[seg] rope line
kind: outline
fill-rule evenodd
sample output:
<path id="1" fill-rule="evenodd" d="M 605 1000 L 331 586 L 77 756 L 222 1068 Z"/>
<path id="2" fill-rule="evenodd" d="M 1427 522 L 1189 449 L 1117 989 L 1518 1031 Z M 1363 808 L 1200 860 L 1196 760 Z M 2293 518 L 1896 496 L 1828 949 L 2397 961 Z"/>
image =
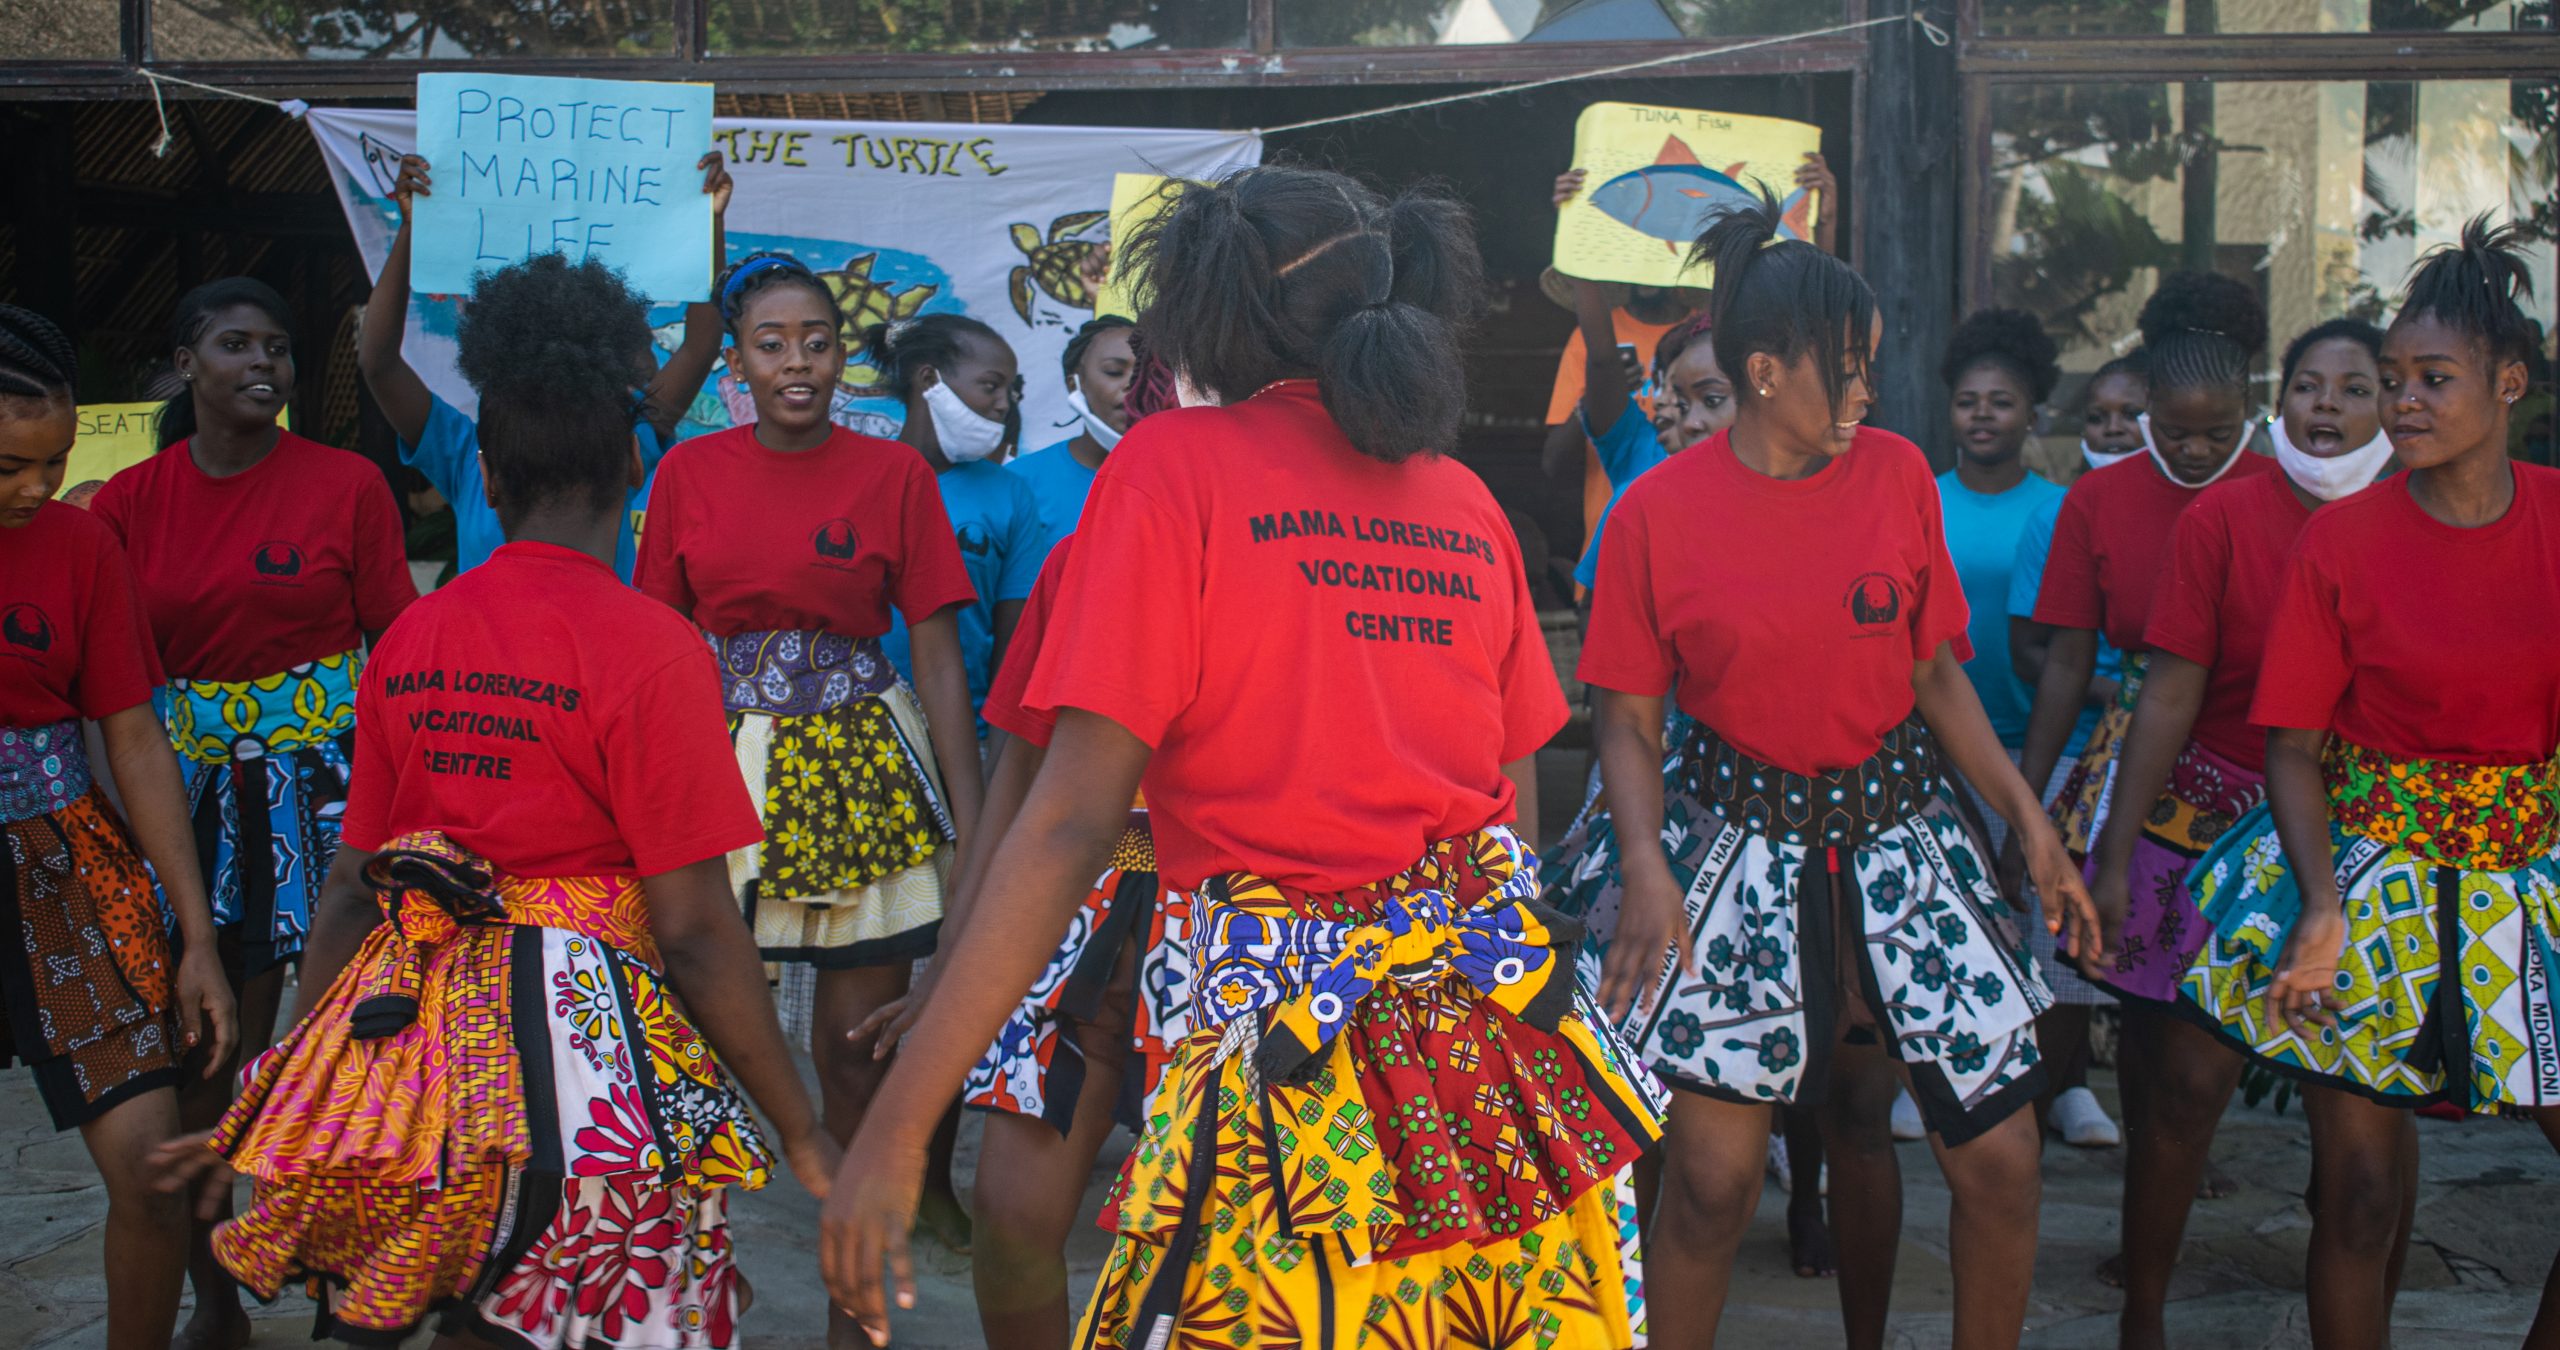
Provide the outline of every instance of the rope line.
<path id="1" fill-rule="evenodd" d="M 1253 134 L 1264 136 L 1401 114 L 1413 111 L 1514 94 L 1567 83 L 1626 74 L 1746 51 L 1839 35 L 1909 19 L 1934 46 L 1946 47 L 1951 40 L 1948 33 L 1916 8 L 1907 15 L 1886 15 L 1799 33 L 1765 37 L 1605 67 L 1583 70 L 1519 83 L 1449 95 L 1254 130 Z"/>
<path id="2" fill-rule="evenodd" d="M 143 67 L 137 72 L 149 82 L 160 127 L 160 135 L 153 148 L 154 158 L 164 158 L 174 141 L 162 93 L 162 84 L 171 83 L 217 95 L 273 107 L 298 120 L 308 109 L 308 104 L 298 99 L 277 100 L 195 81 Z"/>

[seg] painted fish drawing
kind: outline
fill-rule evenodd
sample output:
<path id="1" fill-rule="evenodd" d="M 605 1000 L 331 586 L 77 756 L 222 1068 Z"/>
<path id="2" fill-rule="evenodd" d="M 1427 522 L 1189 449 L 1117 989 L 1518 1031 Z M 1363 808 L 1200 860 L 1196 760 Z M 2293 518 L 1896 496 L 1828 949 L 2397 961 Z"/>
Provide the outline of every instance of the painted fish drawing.
<path id="1" fill-rule="evenodd" d="M 1613 219 L 1678 251 L 1696 238 L 1718 214 L 1737 208 L 1755 205 L 1761 200 L 1757 186 L 1746 186 L 1736 177 L 1745 166 L 1738 162 L 1722 173 L 1702 165 L 1684 143 L 1668 138 L 1655 163 L 1613 177 L 1591 193 L 1590 204 Z M 1810 194 L 1799 187 L 1780 199 L 1782 237 L 1801 239 L 1809 236 Z"/>

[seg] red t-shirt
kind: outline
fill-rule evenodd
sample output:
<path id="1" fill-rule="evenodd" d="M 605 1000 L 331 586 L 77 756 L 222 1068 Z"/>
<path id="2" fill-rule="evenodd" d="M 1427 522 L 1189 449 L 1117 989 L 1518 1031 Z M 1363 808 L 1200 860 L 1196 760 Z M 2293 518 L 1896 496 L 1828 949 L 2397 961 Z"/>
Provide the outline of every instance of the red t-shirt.
<path id="1" fill-rule="evenodd" d="M 809 451 L 781 452 L 761 445 L 751 423 L 681 443 L 670 451 L 657 470 L 633 583 L 717 637 L 764 630 L 823 630 L 855 639 L 887 634 L 892 603 L 913 624 L 950 605 L 976 600 L 932 470 L 912 447 L 837 428 L 826 443 Z"/>
<path id="2" fill-rule="evenodd" d="M 2208 668 L 2208 683 L 2190 736 L 2208 749 L 2252 771 L 2262 771 L 2266 733 L 2249 720 L 2268 629 L 2298 534 L 2311 516 L 2280 471 L 2212 485 L 2177 519 L 2167 577 L 2156 592 L 2143 644 Z"/>
<path id="3" fill-rule="evenodd" d="M 1003 661 L 990 686 L 981 715 L 991 725 L 1028 742 L 1046 747 L 1056 724 L 1054 711 L 1025 709 L 1022 701 L 1044 640 L 1046 628 L 1055 607 L 1075 535 L 1070 534 L 1059 540 L 1045 557 L 1038 579 L 1019 617 Z"/>
<path id="4" fill-rule="evenodd" d="M 2395 757 L 2506 765 L 2541 762 L 2560 745 L 2560 470 L 2517 463 L 2514 503 L 2500 520 L 2476 529 L 2451 528 L 2430 516 L 2412 499 L 2405 474 L 2320 510 L 2303 530 L 2271 624 L 2252 717 L 2261 726 L 2324 730 Z"/>
<path id="5" fill-rule="evenodd" d="M 175 677 L 229 681 L 258 678 L 360 646 L 364 632 L 380 632 L 418 596 L 407 565 L 400 513 L 383 472 L 362 457 L 280 429 L 275 447 L 249 471 L 214 479 L 197 467 L 185 441 L 118 473 L 98 492 L 91 510 L 114 529 L 125 545 L 165 668 Z"/>
<path id="6" fill-rule="evenodd" d="M 123 553 L 109 528 L 86 511 L 48 500 L 26 527 L 0 530 L 0 575 L 8 579 L 0 597 L 0 727 L 35 728 L 74 718 L 101 719 L 148 701 L 163 677 Z"/>
<path id="7" fill-rule="evenodd" d="M 2144 636 L 2155 592 L 2168 567 L 2175 521 L 2204 489 L 2189 488 L 2169 478 L 2146 453 L 2084 475 L 2072 484 L 2058 515 L 2033 619 L 2054 627 L 2096 630 L 2121 651 L 2146 651 Z M 2273 467 L 2273 459 L 2241 451 L 2221 483 L 2261 475 Z"/>
<path id="8" fill-rule="evenodd" d="M 1429 455 L 1393 465 L 1359 454 L 1332 424 L 1311 381 L 1289 381 L 1227 408 L 1180 409 L 1147 418 L 1119 445 L 1094 486 L 1049 624 L 1073 639 L 1043 642 L 1024 702 L 1034 712 L 1076 707 L 1107 717 L 1156 749 L 1144 783 L 1163 875 L 1185 888 L 1238 868 L 1314 893 L 1379 882 L 1413 864 L 1431 843 L 1513 819 L 1513 789 L 1502 767 L 1537 750 L 1568 716 L 1530 599 L 1516 538 L 1481 480 L 1454 459 Z"/>
<path id="9" fill-rule="evenodd" d="M 709 648 L 680 616 L 620 583 L 608 564 L 548 543 L 512 542 L 412 608 L 380 643 L 361 678 L 356 767 L 344 818 L 345 842 L 374 850 L 401 833 L 436 828 L 509 873 L 530 877 L 659 874 L 754 843 L 762 837 L 760 820 L 735 763 Z"/>
<path id="10" fill-rule="evenodd" d="M 1967 606 L 1944 540 L 1937 487 L 1921 450 L 1892 433 L 1861 427 L 1852 449 L 1809 477 L 1785 482 L 1755 472 L 1739 461 L 1723 432 L 1636 479 L 1610 514 L 1578 675 L 1588 684 L 1643 697 L 1677 690 L 1678 705 L 1744 752 L 1788 771 L 1811 774 L 1857 765 L 1914 709 L 1913 666 L 1950 642 L 1958 660 L 1970 659 Z"/>

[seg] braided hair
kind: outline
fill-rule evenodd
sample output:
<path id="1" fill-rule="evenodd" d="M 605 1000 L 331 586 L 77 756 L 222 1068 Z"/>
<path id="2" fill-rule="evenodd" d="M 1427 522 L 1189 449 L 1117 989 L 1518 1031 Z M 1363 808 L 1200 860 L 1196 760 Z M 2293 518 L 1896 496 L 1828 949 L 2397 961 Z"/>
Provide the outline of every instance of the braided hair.
<path id="1" fill-rule="evenodd" d="M 176 306 L 168 336 L 169 350 L 190 348 L 203 339 L 215 318 L 225 310 L 244 305 L 258 309 L 290 337 L 293 329 L 291 310 L 280 293 L 265 283 L 248 276 L 234 276 L 200 284 L 181 297 Z M 192 384 L 183 386 L 165 402 L 157 417 L 155 434 L 160 449 L 191 439 L 198 427 Z"/>
<path id="2" fill-rule="evenodd" d="M 480 396 L 478 438 L 487 477 L 496 490 L 501 521 L 509 530 L 532 508 L 563 498 L 601 512 L 619 508 L 627 488 L 650 345 L 646 303 L 615 272 L 593 257 L 572 265 L 561 255 L 546 252 L 488 274 L 479 280 L 457 330 L 460 370 Z"/>
<path id="3" fill-rule="evenodd" d="M 1136 280 L 1143 307 L 1138 323 L 1156 357 L 1195 386 L 1228 400 L 1245 399 L 1278 380 L 1315 376 L 1325 409 L 1344 437 L 1362 454 L 1390 463 L 1453 448 L 1466 404 L 1460 336 L 1476 315 L 1485 295 L 1474 231 L 1463 206 L 1433 190 L 1410 191 L 1392 200 L 1336 171 L 1270 163 L 1184 186 L 1169 208 L 1140 228 L 1114 265 Z"/>
<path id="4" fill-rule="evenodd" d="M 50 403 L 57 400 L 76 403 L 77 362 L 72 342 L 56 324 L 34 311 L 0 302 L 0 396 Z"/>
<path id="5" fill-rule="evenodd" d="M 2496 365 L 2522 363 L 2530 373 L 2537 361 L 2537 332 L 2521 303 L 2534 297 L 2519 230 L 2512 223 L 2493 226 L 2485 213 L 2465 223 L 2457 243 L 2433 251 L 2414 268 L 2397 324 L 2424 317 L 2478 340 Z"/>
<path id="6" fill-rule="evenodd" d="M 2268 340 L 2268 320 L 2262 303 L 2248 285 L 2218 274 L 2183 271 L 2166 275 L 2139 314 L 2138 324 L 2144 340 L 2149 384 L 2155 396 L 2164 391 L 2198 389 L 2226 391 L 2246 404 L 2251 364 Z"/>
<path id="7" fill-rule="evenodd" d="M 1966 318 L 1951 334 L 1940 367 L 1941 380 L 1952 390 L 1976 365 L 1990 364 L 2012 374 L 2029 393 L 2031 403 L 2042 404 L 2050 397 L 2060 378 L 2057 346 L 2032 314 L 2018 309 L 1994 308 L 1981 310 Z"/>
<path id="8" fill-rule="evenodd" d="M 1010 347 L 992 327 L 973 317 L 950 313 L 933 313 L 906 320 L 869 325 L 859 334 L 859 345 L 881 373 L 883 386 L 902 402 L 914 391 L 916 376 L 923 367 L 930 366 L 947 373 L 964 358 L 969 342 L 985 342 Z"/>
<path id="9" fill-rule="evenodd" d="M 1131 338 L 1133 365 L 1128 385 L 1123 394 L 1123 409 L 1132 425 L 1150 414 L 1179 406 L 1178 386 L 1173 371 L 1149 350 L 1142 330 Z"/>
<path id="10" fill-rule="evenodd" d="M 1062 374 L 1071 380 L 1078 376 L 1082 363 L 1096 341 L 1104 334 L 1115 330 L 1135 328 L 1134 320 L 1118 315 L 1100 315 L 1080 326 L 1064 348 L 1061 359 Z"/>

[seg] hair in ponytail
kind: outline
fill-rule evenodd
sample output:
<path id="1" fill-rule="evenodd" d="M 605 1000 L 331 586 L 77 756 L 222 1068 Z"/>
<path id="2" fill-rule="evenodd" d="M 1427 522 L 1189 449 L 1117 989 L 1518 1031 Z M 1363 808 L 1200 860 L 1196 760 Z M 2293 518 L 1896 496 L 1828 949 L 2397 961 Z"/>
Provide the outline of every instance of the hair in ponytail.
<path id="1" fill-rule="evenodd" d="M 1352 178 L 1326 170 L 1283 164 L 1238 170 L 1213 183 L 1185 184 L 1170 209 L 1140 229 L 1117 264 L 1139 282 L 1141 330 L 1155 356 L 1194 385 L 1234 401 L 1281 379 L 1314 376 L 1328 413 L 1355 449 L 1388 463 L 1452 448 L 1466 405 L 1460 339 L 1481 305 L 1484 285 L 1472 225 L 1462 205 L 1433 190 L 1415 190 L 1390 201 Z"/>
<path id="2" fill-rule="evenodd" d="M 527 510 L 562 497 L 599 511 L 616 508 L 626 493 L 650 345 L 646 302 L 629 290 L 621 276 L 593 257 L 573 266 L 557 253 L 543 253 L 479 277 L 457 328 L 458 366 L 479 396 L 478 440 L 488 480 L 497 490 L 502 522 L 511 529 Z"/>
<path id="3" fill-rule="evenodd" d="M 2424 317 L 2478 340 L 2496 364 L 2523 363 L 2530 373 L 2538 363 L 2537 334 L 2521 303 L 2534 295 L 2521 238 L 2514 224 L 2493 225 L 2485 213 L 2465 223 L 2457 243 L 2436 249 L 2416 264 L 2396 324 Z"/>
<path id="4" fill-rule="evenodd" d="M 1781 211 L 1764 186 L 1759 203 L 1720 212 L 1691 247 L 1690 264 L 1711 263 L 1714 268 L 1710 320 L 1717 362 L 1741 398 L 1757 394 L 1747 369 L 1750 356 L 1766 352 L 1786 365 L 1810 354 L 1835 412 L 1842 406 L 1849 371 L 1866 372 L 1877 309 L 1873 292 L 1851 267 L 1807 241 L 1779 239 Z"/>
<path id="5" fill-rule="evenodd" d="M 73 344 L 60 328 L 42 315 L 15 305 L 0 303 L 0 397 L 50 403 L 58 400 L 76 403 L 77 362 Z"/>
<path id="6" fill-rule="evenodd" d="M 1010 350 L 1002 336 L 981 320 L 961 314 L 931 313 L 908 319 L 869 325 L 858 336 L 859 347 L 881 374 L 881 384 L 893 396 L 903 401 L 914 392 L 916 375 L 926 365 L 946 374 L 964 357 L 969 342 L 987 343 Z"/>
<path id="7" fill-rule="evenodd" d="M 243 304 L 257 308 L 289 336 L 293 330 L 291 311 L 281 295 L 265 283 L 246 276 L 234 276 L 205 283 L 184 294 L 177 303 L 168 339 L 170 351 L 192 347 L 203 339 L 214 318 L 223 311 Z M 188 382 L 165 402 L 156 420 L 156 439 L 161 450 L 193 437 L 197 429 L 194 386 Z"/>
<path id="8" fill-rule="evenodd" d="M 2220 274 L 2183 271 L 2165 275 L 2139 314 L 2138 325 L 2144 340 L 2150 388 L 2155 398 L 2163 391 L 2201 389 L 2222 392 L 2247 403 L 2251 363 L 2268 343 L 2268 322 L 2264 306 L 2250 286 Z"/>

